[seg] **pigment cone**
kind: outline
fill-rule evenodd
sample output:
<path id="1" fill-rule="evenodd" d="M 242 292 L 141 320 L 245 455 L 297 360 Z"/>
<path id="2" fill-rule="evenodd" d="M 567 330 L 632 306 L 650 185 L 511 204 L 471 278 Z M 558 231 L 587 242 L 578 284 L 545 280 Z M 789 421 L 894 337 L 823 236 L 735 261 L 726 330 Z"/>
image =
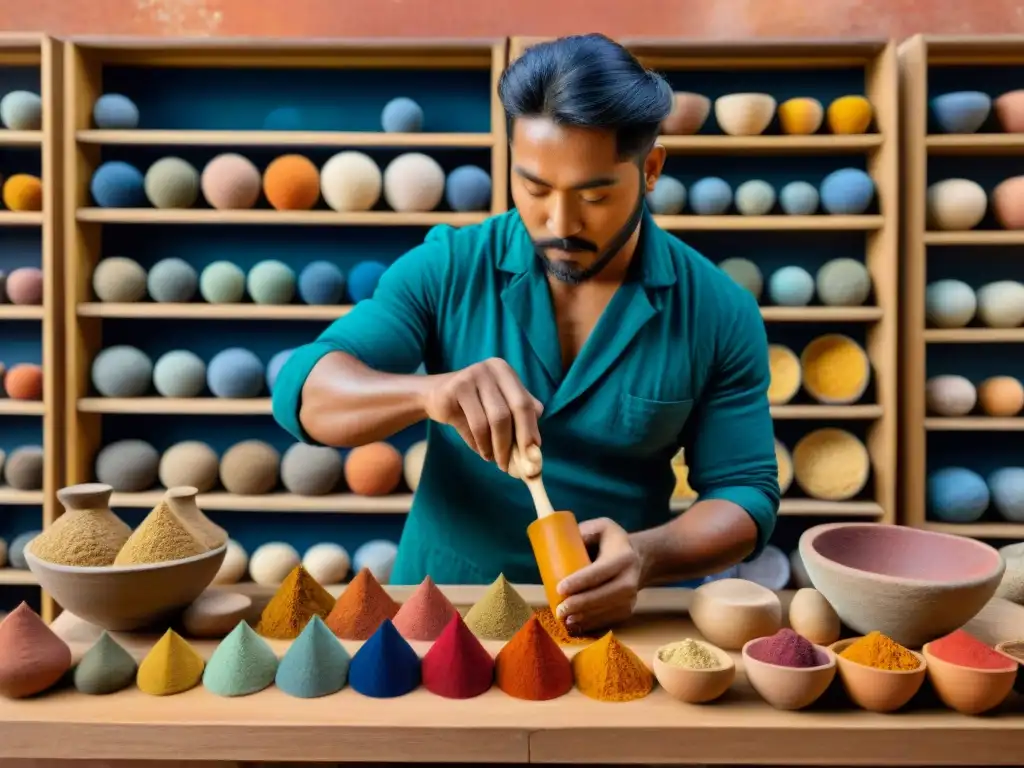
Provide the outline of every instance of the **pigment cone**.
<path id="1" fill-rule="evenodd" d="M 23 698 L 43 692 L 58 683 L 71 666 L 72 658 L 70 648 L 43 621 L 26 602 L 21 602 L 0 624 L 0 694 L 10 698 Z"/>
<path id="2" fill-rule="evenodd" d="M 465 699 L 477 696 L 485 692 L 491 687 L 494 677 L 494 661 L 465 623 L 457 613 L 422 660 L 422 681 L 425 688 L 440 696 L 455 699 Z"/>
<path id="3" fill-rule="evenodd" d="M 331 632 L 318 615 L 314 615 L 299 636 L 291 645 L 278 665 L 276 676 L 276 686 L 289 695 L 299 698 L 316 698 L 334 693 L 342 689 L 347 681 L 350 667 L 350 657 L 346 649 Z"/>
<path id="4" fill-rule="evenodd" d="M 501 573 L 481 598 L 466 614 L 465 622 L 475 635 L 483 639 L 500 640 L 510 640 L 533 615 L 533 610 Z"/>
<path id="5" fill-rule="evenodd" d="M 571 663 L 557 643 L 541 625 L 536 617 L 532 617 L 498 653 L 495 662 L 496 682 L 498 687 L 511 696 L 527 700 L 540 701 L 553 699 L 568 693 L 573 685 L 573 672 Z"/>
<path id="6" fill-rule="evenodd" d="M 572 667 L 577 686 L 586 695 L 598 700 L 623 702 L 643 698 L 652 691 L 654 679 L 652 673 L 638 656 L 614 637 L 610 631 L 598 641 L 578 652 L 572 659 Z"/>
<path id="7" fill-rule="evenodd" d="M 444 595 L 428 575 L 406 602 L 402 606 L 394 618 L 394 626 L 404 638 L 411 640 L 432 641 L 438 638 L 453 616 L 458 615 L 458 611 Z"/>
<path id="8" fill-rule="evenodd" d="M 375 578 L 369 569 L 363 568 L 344 590 L 326 620 L 327 625 L 337 637 L 349 640 L 367 640 L 376 632 L 384 620 L 394 618 L 400 607 L 387 593 Z"/>
<path id="9" fill-rule="evenodd" d="M 103 695 L 117 692 L 131 685 L 135 680 L 137 672 L 137 664 L 133 656 L 105 631 L 96 642 L 83 656 L 76 667 L 73 676 L 75 688 L 82 693 L 93 695 Z"/>
<path id="10" fill-rule="evenodd" d="M 354 655 L 349 672 L 349 682 L 352 688 L 363 695 L 378 698 L 390 698 L 403 695 L 415 689 L 421 681 L 421 662 L 415 651 L 398 632 L 391 620 L 385 620 L 377 631 Z"/>
<path id="11" fill-rule="evenodd" d="M 274 682 L 278 661 L 272 649 L 245 621 L 241 621 L 219 644 L 207 662 L 203 676 L 204 687 L 215 694 L 227 697 L 244 696 L 263 690 Z"/>
<path id="12" fill-rule="evenodd" d="M 177 694 L 191 689 L 201 682 L 205 663 L 202 657 L 179 635 L 173 630 L 169 629 L 153 647 L 139 665 L 137 676 L 137 685 L 145 693 L 157 696 Z"/>
<path id="13" fill-rule="evenodd" d="M 264 609 L 257 627 L 257 632 L 264 637 L 275 639 L 296 639 L 314 615 L 325 618 L 335 606 L 335 600 L 300 564 L 293 569 L 278 588 L 273 597 Z"/>

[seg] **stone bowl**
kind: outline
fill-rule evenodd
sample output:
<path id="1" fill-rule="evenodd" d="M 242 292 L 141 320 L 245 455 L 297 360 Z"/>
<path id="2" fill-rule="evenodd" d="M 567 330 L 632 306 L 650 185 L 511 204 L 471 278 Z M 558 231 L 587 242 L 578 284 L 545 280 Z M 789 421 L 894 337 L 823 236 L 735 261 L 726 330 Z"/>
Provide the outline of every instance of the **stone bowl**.
<path id="1" fill-rule="evenodd" d="M 1006 179 L 998 184 L 993 190 L 991 196 L 991 204 L 994 215 L 997 221 L 1005 230 L 1017 230 L 1024 229 L 1024 176 L 1015 176 Z"/>
<path id="2" fill-rule="evenodd" d="M 996 548 L 969 538 L 900 526 L 852 522 L 817 525 L 802 533 L 798 549 L 813 586 L 830 602 L 845 625 L 862 635 L 877 630 L 905 646 L 915 649 L 964 625 L 994 596 L 1006 565 Z"/>
<path id="3" fill-rule="evenodd" d="M 29 568 L 36 576 L 42 589 L 48 592 L 61 607 L 86 621 L 109 631 L 130 631 L 166 624 L 191 604 L 212 582 L 225 558 L 227 544 L 196 556 L 160 563 L 125 566 L 92 567 L 60 565 L 41 560 L 26 550 L 25 557 Z"/>
<path id="4" fill-rule="evenodd" d="M 769 94 L 761 93 L 734 93 L 717 98 L 714 105 L 716 121 L 724 133 L 734 136 L 750 136 L 763 134 L 771 122 L 776 110 L 776 99 Z"/>
<path id="5" fill-rule="evenodd" d="M 673 97 L 673 107 L 671 113 L 662 121 L 661 130 L 665 135 L 692 135 L 698 133 L 705 123 L 710 112 L 711 106 L 711 101 L 708 97 L 701 94 L 689 92 L 674 92 Z"/>
<path id="6" fill-rule="evenodd" d="M 933 97 L 930 104 L 935 120 L 944 132 L 952 134 L 971 134 L 978 131 L 991 113 L 992 101 L 988 95 L 979 91 L 956 91 Z"/>
<path id="7" fill-rule="evenodd" d="M 1003 94 L 994 100 L 994 110 L 998 121 L 1004 132 L 1011 133 L 1019 133 L 1024 132 L 1024 89 L 1018 89 Z"/>

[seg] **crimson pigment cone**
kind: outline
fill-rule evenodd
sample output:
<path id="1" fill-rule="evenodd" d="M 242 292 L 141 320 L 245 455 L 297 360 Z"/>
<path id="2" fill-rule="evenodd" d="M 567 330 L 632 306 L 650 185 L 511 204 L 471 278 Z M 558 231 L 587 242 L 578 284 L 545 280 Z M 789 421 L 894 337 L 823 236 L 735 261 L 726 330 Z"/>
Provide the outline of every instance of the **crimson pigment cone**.
<path id="1" fill-rule="evenodd" d="M 468 699 L 482 694 L 491 687 L 494 677 L 494 660 L 467 626 L 460 615 L 456 613 L 423 659 L 422 664 L 422 681 L 425 688 L 440 696 L 455 699 Z"/>

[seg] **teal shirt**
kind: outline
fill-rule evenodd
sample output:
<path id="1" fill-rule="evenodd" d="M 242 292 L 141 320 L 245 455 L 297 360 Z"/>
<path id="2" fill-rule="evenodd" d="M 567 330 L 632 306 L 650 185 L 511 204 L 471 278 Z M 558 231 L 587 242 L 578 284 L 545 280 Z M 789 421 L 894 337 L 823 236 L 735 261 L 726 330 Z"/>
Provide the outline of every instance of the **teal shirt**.
<path id="1" fill-rule="evenodd" d="M 342 350 L 381 372 L 412 373 L 422 361 L 430 374 L 454 371 L 494 356 L 506 360 L 545 409 L 540 420 L 546 489 L 555 508 L 573 511 L 579 520 L 606 516 L 633 532 L 670 521 L 669 503 L 675 481 L 670 459 L 684 446 L 690 485 L 702 499 L 726 499 L 745 509 L 758 526 L 758 553 L 773 532 L 780 496 L 767 388 L 770 379 L 765 326 L 754 298 L 707 259 L 658 227 L 646 213 L 633 273 L 616 292 L 571 367 L 564 372 L 547 277 L 517 211 L 513 211 L 464 228 L 434 227 L 421 245 L 400 257 L 383 275 L 372 298 L 360 302 L 311 343 L 297 349 L 280 372 L 272 394 L 275 419 L 298 440 L 314 443 L 299 423 L 301 392 L 308 374 L 325 354 Z M 536 514 L 526 487 L 474 453 L 451 426 L 427 423 L 428 455 L 401 539 L 391 583 L 416 584 L 429 574 L 437 583 L 488 583 L 502 573 L 513 582 L 540 583 L 525 529 Z"/>

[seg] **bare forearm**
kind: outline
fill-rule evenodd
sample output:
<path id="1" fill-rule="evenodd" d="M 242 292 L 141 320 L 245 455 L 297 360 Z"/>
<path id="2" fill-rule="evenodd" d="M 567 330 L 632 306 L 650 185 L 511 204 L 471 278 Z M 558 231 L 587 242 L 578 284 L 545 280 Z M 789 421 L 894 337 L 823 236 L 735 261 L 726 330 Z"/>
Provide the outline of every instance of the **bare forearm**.
<path id="1" fill-rule="evenodd" d="M 695 578 L 720 572 L 741 561 L 753 551 L 756 545 L 758 532 L 755 523 L 744 509 L 729 501 L 714 499 L 698 502 L 674 520 L 661 526 L 632 534 L 631 539 L 641 561 L 641 587 Z"/>
<path id="2" fill-rule="evenodd" d="M 323 444 L 339 447 L 352 447 L 384 439 L 425 418 L 425 397 L 432 377 L 383 373 L 373 370 L 346 353 L 333 352 L 324 356 L 315 366 L 304 383 L 299 417 L 302 427 L 312 438 Z"/>

